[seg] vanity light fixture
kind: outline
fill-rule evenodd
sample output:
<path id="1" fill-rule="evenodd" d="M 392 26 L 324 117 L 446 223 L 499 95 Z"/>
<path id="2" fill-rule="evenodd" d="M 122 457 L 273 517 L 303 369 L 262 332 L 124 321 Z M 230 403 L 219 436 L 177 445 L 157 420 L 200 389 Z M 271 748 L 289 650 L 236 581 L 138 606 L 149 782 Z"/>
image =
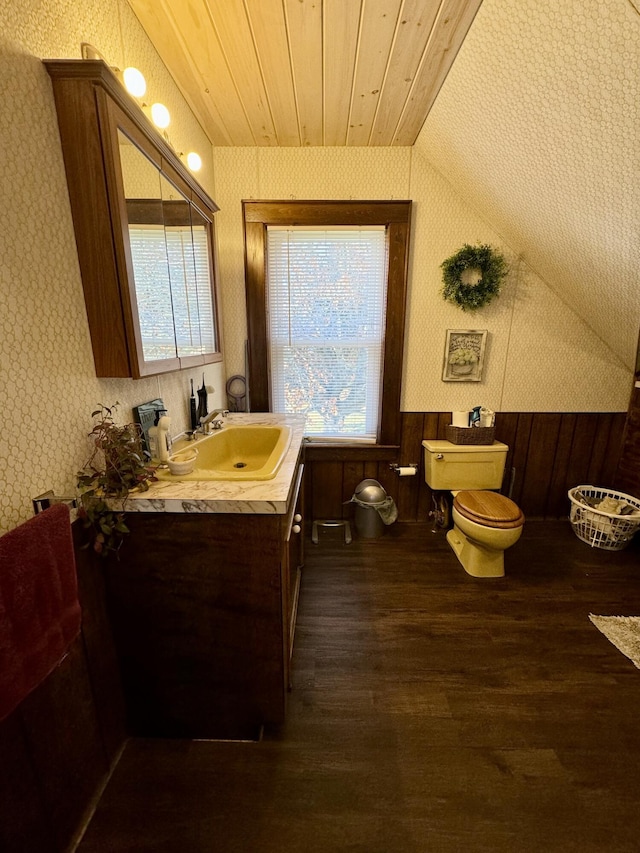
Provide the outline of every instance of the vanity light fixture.
<path id="1" fill-rule="evenodd" d="M 123 81 L 126 89 L 133 97 L 142 98 L 146 91 L 146 82 L 144 76 L 137 68 L 131 66 L 124 69 L 123 74 Z"/>
<path id="2" fill-rule="evenodd" d="M 154 123 L 158 128 L 163 129 L 167 128 L 170 123 L 170 115 L 168 109 L 163 104 L 156 102 L 151 107 L 151 116 Z"/>
<path id="3" fill-rule="evenodd" d="M 202 161 L 200 156 L 195 152 L 189 152 L 187 155 L 187 165 L 191 171 L 196 172 L 200 170 L 202 166 Z"/>
<path id="4" fill-rule="evenodd" d="M 157 102 L 150 106 L 142 100 L 147 90 L 147 86 L 145 78 L 141 71 L 133 66 L 128 66 L 123 71 L 109 64 L 105 56 L 96 48 L 88 42 L 81 42 L 81 54 L 83 59 L 94 60 L 101 60 L 112 69 L 128 93 L 139 101 L 139 105 L 145 114 L 157 128 L 164 131 L 163 136 L 168 145 L 175 151 L 174 147 L 165 130 L 170 125 L 170 112 L 164 104 Z M 193 172 L 199 171 L 202 166 L 201 156 L 194 152 L 189 152 L 186 157 L 187 166 Z M 182 159 L 182 153 L 177 155 Z"/>

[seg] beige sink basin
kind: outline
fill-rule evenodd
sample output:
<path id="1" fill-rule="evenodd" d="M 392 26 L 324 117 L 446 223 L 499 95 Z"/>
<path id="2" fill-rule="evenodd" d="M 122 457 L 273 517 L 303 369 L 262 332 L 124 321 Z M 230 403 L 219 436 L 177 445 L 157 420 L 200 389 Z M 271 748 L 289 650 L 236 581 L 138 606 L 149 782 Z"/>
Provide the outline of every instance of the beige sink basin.
<path id="1" fill-rule="evenodd" d="M 226 425 L 206 437 L 184 446 L 197 448 L 198 454 L 194 470 L 190 474 L 174 475 L 165 470 L 158 471 L 157 476 L 163 480 L 183 481 L 222 480 L 268 480 L 275 476 L 289 448 L 291 440 L 291 428 L 283 425 Z"/>

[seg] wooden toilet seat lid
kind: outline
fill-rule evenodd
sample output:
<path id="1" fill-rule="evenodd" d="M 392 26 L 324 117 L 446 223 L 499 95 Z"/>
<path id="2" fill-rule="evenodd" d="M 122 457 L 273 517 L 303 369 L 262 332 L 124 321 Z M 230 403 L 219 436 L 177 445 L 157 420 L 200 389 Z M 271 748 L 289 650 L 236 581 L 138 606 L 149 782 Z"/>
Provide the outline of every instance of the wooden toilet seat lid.
<path id="1" fill-rule="evenodd" d="M 468 519 L 484 526 L 503 529 L 516 528 L 522 526 L 525 520 L 524 515 L 516 503 L 504 496 L 494 492 L 481 490 L 460 491 L 455 497 L 453 506 L 460 514 Z"/>

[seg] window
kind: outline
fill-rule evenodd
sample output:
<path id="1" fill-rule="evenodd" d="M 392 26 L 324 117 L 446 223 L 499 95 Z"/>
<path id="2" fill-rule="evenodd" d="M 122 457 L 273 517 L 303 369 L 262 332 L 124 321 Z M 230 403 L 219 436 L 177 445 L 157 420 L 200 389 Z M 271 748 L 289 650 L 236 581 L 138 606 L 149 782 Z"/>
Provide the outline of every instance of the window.
<path id="1" fill-rule="evenodd" d="M 252 411 L 305 412 L 309 434 L 321 440 L 337 439 L 346 444 L 364 440 L 392 446 L 398 443 L 409 227 L 411 202 L 247 202 L 243 203 L 245 226 L 245 259 L 249 345 L 249 392 Z"/>
<path id="2" fill-rule="evenodd" d="M 273 411 L 306 415 L 306 435 L 328 439 L 347 438 L 376 441 L 377 435 L 384 335 L 384 316 L 386 289 L 386 239 L 384 226 L 326 228 L 312 229 L 301 227 L 281 228 L 267 227 L 267 292 L 271 403 Z"/>

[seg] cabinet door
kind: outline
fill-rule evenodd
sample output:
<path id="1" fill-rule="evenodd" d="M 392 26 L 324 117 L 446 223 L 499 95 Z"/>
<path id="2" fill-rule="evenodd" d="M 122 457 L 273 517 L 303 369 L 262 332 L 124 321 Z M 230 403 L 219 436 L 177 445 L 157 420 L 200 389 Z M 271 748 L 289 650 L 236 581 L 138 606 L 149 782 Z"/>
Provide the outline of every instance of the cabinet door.
<path id="1" fill-rule="evenodd" d="M 300 464 L 297 472 L 294 496 L 287 520 L 287 532 L 285 554 L 285 564 L 283 572 L 287 576 L 284 580 L 288 589 L 286 597 L 287 602 L 286 611 L 288 631 L 288 656 L 290 661 L 293 649 L 301 576 L 301 571 L 304 561 L 304 533 L 303 504 L 304 490 L 302 486 L 304 471 L 304 465 Z"/>
<path id="2" fill-rule="evenodd" d="M 213 293 L 214 274 L 209 247 L 213 245 L 212 220 L 187 199 L 189 188 L 180 185 L 176 175 L 173 183 L 162 175 L 161 181 L 164 216 L 164 232 L 172 302 L 173 318 L 177 355 L 183 367 L 197 366 L 204 363 L 207 353 L 217 351 L 217 340 Z"/>
<path id="3" fill-rule="evenodd" d="M 214 291 L 215 272 L 212 260 L 212 253 L 208 251 L 208 245 L 214 245 L 214 224 L 209 215 L 198 207 L 194 201 L 191 206 L 191 226 L 194 257 L 194 274 L 196 289 L 194 317 L 197 317 L 198 329 L 198 335 L 202 354 L 213 352 L 218 349 L 216 317 L 213 295 Z"/>
<path id="4" fill-rule="evenodd" d="M 141 376 L 168 370 L 199 366 L 209 362 L 219 349 L 214 294 L 212 213 L 202 213 L 203 205 L 195 206 L 190 188 L 165 160 L 161 159 L 161 169 L 150 160 L 153 154 L 127 118 L 117 108 L 110 106 L 111 120 L 117 127 L 118 147 L 127 215 L 127 227 L 124 231 L 124 244 L 127 290 L 132 318 L 132 332 L 136 345 L 135 359 Z"/>
<path id="5" fill-rule="evenodd" d="M 158 169 L 126 135 L 122 130 L 118 129 L 117 133 L 127 217 L 127 229 L 125 233 L 125 249 L 128 243 L 129 255 L 126 261 L 132 311 L 134 316 L 133 333 L 136 338 L 141 372 L 146 372 L 145 367 L 153 367 L 154 362 L 171 362 L 175 369 L 179 367 L 174 320 L 171 268 L 168 256 L 164 217 L 163 184 L 164 180 Z"/>

